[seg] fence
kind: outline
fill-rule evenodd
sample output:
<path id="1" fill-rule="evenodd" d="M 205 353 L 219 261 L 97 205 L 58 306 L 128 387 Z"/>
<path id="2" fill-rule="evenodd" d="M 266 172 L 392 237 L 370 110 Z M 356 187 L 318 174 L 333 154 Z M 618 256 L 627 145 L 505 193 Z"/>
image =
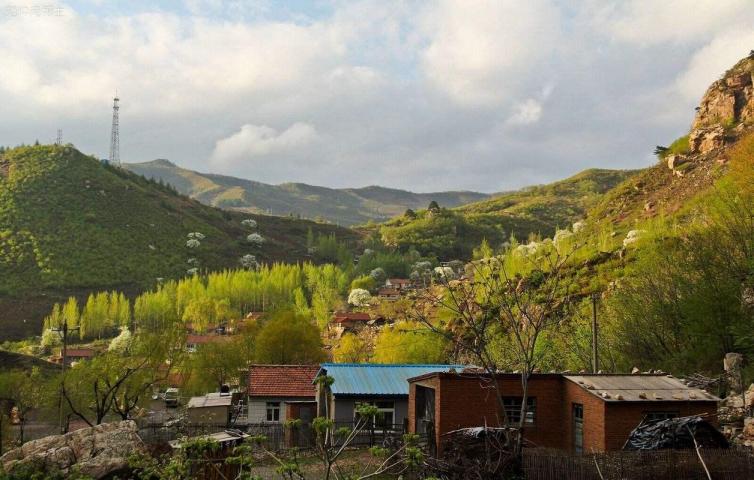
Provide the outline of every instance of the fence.
<path id="1" fill-rule="evenodd" d="M 580 455 L 572 455 L 560 452 L 534 449 L 525 451 L 523 462 L 525 478 L 529 480 L 666 480 L 707 480 L 708 476 L 695 450 L 622 451 Z M 754 457 L 749 449 L 702 449 L 701 454 L 712 478 L 716 480 L 741 480 L 754 478 Z"/>
<path id="2" fill-rule="evenodd" d="M 269 450 L 278 451 L 293 448 L 307 449 L 315 446 L 314 433 L 310 424 L 304 424 L 296 428 L 286 428 L 282 423 L 259 423 L 257 424 L 236 425 L 231 428 L 240 430 L 251 435 L 261 435 L 265 437 L 263 444 Z M 146 444 L 163 444 L 182 437 L 193 437 L 206 435 L 223 431 L 229 427 L 223 424 L 176 424 L 172 425 L 158 424 L 146 424 L 139 427 L 139 435 Z M 401 439 L 405 428 L 400 424 L 370 428 L 366 428 L 358 432 L 351 442 L 349 446 L 360 447 L 380 445 L 388 447 L 396 445 Z M 345 432 L 337 433 L 342 429 L 353 430 L 356 425 L 352 422 L 339 422 L 334 425 L 335 436 L 334 443 L 339 446 L 348 436 Z"/>

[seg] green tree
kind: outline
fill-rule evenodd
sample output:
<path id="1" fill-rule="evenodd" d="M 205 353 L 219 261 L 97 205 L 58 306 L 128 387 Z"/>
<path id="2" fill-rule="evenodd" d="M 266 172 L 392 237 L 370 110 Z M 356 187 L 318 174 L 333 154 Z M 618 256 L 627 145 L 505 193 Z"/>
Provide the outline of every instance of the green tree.
<path id="1" fill-rule="evenodd" d="M 308 318 L 300 316 L 289 310 L 283 310 L 272 315 L 270 319 L 262 326 L 257 337 L 254 359 L 258 363 L 281 364 L 310 364 L 322 362 L 325 357 L 321 342 L 320 331 Z"/>
<path id="2" fill-rule="evenodd" d="M 338 345 L 333 350 L 334 361 L 344 363 L 360 363 L 368 361 L 371 353 L 368 343 L 360 337 L 352 333 L 347 333 L 340 338 Z"/>
<path id="3" fill-rule="evenodd" d="M 442 363 L 447 360 L 447 350 L 449 343 L 445 337 L 427 328 L 423 324 L 412 322 L 402 322 L 397 324 L 392 328 L 384 328 L 378 335 L 375 341 L 374 354 L 373 360 L 377 363 Z"/>

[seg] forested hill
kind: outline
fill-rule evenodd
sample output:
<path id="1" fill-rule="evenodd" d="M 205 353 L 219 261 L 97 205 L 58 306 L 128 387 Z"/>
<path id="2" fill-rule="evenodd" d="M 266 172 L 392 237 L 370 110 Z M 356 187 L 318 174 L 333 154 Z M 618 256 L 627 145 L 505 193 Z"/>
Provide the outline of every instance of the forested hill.
<path id="1" fill-rule="evenodd" d="M 37 306 L 41 304 L 40 312 L 48 310 L 54 298 L 91 289 L 118 288 L 134 291 L 153 286 L 158 278 L 169 278 L 184 275 L 192 268 L 213 270 L 238 266 L 242 255 L 250 254 L 265 262 L 283 261 L 292 262 L 308 259 L 306 241 L 309 228 L 316 234 L 333 234 L 354 244 L 356 237 L 352 231 L 334 226 L 287 218 L 235 213 L 208 207 L 177 193 L 173 189 L 119 168 L 112 167 L 69 146 L 34 146 L 16 148 L 0 153 L 0 299 L 0 328 L 20 327 L 26 321 L 35 334 L 41 317 L 36 318 Z M 189 246 L 189 233 L 200 233 L 199 245 Z M 263 242 L 251 242 L 246 238 L 253 233 L 259 233 Z M 241 224 L 244 219 L 254 219 L 257 227 Z"/>
<path id="2" fill-rule="evenodd" d="M 621 170 L 589 169 L 567 179 L 545 185 L 533 186 L 453 209 L 441 204 L 438 209 L 409 212 L 371 229 L 379 232 L 385 242 L 402 249 L 417 248 L 421 254 L 434 255 L 443 260 L 470 258 L 473 249 L 484 239 L 497 246 L 510 239 L 512 235 L 522 242 L 531 235 L 552 236 L 558 227 L 564 228 L 585 217 L 588 210 L 600 202 L 605 193 L 637 174 L 639 170 Z"/>
<path id="3" fill-rule="evenodd" d="M 227 176 L 201 173 L 182 168 L 167 160 L 156 160 L 152 162 L 125 164 L 125 168 L 148 178 L 159 179 L 173 186 L 179 191 L 206 204 L 222 208 L 277 215 L 295 215 L 312 219 L 320 218 L 341 225 L 363 224 L 370 220 L 383 221 L 402 213 L 407 209 L 416 209 L 425 207 L 433 200 L 450 207 L 486 199 L 488 195 L 476 192 L 456 191 L 429 193 L 416 193 L 403 190 L 374 186 L 361 188 L 335 189 L 299 183 L 288 183 L 274 185 Z"/>

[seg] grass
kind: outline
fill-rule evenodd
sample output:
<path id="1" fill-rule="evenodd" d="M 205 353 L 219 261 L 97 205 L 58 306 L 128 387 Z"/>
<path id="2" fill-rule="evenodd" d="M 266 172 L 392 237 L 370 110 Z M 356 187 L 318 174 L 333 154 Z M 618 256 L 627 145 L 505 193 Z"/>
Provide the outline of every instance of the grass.
<path id="1" fill-rule="evenodd" d="M 305 236 L 310 228 L 317 234 L 336 234 L 337 238 L 355 246 L 358 236 L 352 231 L 334 226 L 293 219 L 229 212 L 205 206 L 194 200 L 176 193 L 172 188 L 144 178 L 125 170 L 109 166 L 68 146 L 31 146 L 9 150 L 0 156 L 0 272 L 0 319 L 1 337 L 25 322 L 33 332 L 41 320 L 38 311 L 48 310 L 52 302 L 65 295 L 85 295 L 88 291 L 115 288 L 135 292 L 154 286 L 158 278 L 175 278 L 186 274 L 188 258 L 198 258 L 201 269 L 214 270 L 237 266 L 241 256 L 248 253 L 256 255 L 263 262 L 296 262 L 308 259 Z M 249 216 L 258 222 L 257 231 L 267 240 L 262 247 L 254 247 L 245 240 L 251 231 L 240 223 Z M 189 232 L 200 232 L 206 236 L 198 248 L 190 249 L 185 245 Z"/>

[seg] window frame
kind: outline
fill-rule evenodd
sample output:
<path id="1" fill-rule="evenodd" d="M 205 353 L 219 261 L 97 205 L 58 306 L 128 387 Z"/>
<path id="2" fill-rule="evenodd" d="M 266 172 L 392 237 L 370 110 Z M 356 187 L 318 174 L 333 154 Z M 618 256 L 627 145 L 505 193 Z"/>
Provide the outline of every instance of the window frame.
<path id="1" fill-rule="evenodd" d="M 509 426 L 517 426 L 521 424 L 520 419 L 520 414 L 523 397 L 521 396 L 503 396 L 502 401 L 506 419 Z M 537 404 L 535 396 L 527 396 L 527 417 L 523 424 L 524 427 L 534 427 L 537 423 Z M 515 420 L 511 419 L 515 416 Z"/>
<path id="2" fill-rule="evenodd" d="M 278 402 L 272 401 L 268 401 L 266 404 L 266 422 L 275 423 L 279 423 L 280 421 L 281 406 L 281 402 L 277 401 Z"/>

